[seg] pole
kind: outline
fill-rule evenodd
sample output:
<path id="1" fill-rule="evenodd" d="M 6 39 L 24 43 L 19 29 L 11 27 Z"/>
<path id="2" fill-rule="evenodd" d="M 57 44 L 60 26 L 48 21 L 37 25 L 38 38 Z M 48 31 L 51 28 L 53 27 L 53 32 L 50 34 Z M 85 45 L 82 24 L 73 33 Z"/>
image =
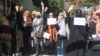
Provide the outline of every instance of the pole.
<path id="1" fill-rule="evenodd" d="M 2 1 L 4 2 L 4 12 L 6 15 L 7 7 L 7 0 Z"/>
<path id="2" fill-rule="evenodd" d="M 13 0 L 10 0 L 10 9 L 10 11 L 12 6 L 11 5 L 12 4 L 11 1 Z"/>

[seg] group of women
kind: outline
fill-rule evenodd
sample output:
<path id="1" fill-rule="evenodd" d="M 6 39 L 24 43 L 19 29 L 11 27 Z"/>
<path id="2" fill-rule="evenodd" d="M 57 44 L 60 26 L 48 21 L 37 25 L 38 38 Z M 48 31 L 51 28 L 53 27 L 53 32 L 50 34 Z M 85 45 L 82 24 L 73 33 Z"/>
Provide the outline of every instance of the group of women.
<path id="1" fill-rule="evenodd" d="M 76 10 L 73 17 L 70 16 L 70 12 L 73 7 L 72 6 L 68 12 L 67 10 L 67 14 L 65 11 L 59 12 L 58 16 L 56 17 L 54 17 L 54 13 L 52 12 L 50 12 L 48 16 L 46 15 L 47 7 L 44 7 L 44 5 L 42 1 L 41 3 L 42 9 L 42 13 L 39 11 L 33 11 L 35 12 L 31 14 L 31 12 L 27 10 L 23 11 L 25 12 L 23 14 L 22 11 L 19 11 L 17 6 L 16 13 L 14 15 L 16 15 L 16 17 L 15 19 L 13 15 L 11 17 L 10 15 L 12 14 L 5 15 L 3 18 L 3 25 L 1 29 L 2 29 L 2 36 L 0 38 L 4 39 L 8 42 L 6 42 L 7 45 L 4 44 L 3 46 L 9 46 L 7 47 L 3 47 L 3 49 L 7 48 L 6 54 L 12 54 L 19 50 L 16 49 L 20 48 L 23 50 L 22 53 L 25 54 L 29 52 L 31 47 L 31 40 L 33 40 L 33 46 L 35 47 L 36 51 L 36 56 L 37 56 L 41 53 L 42 54 L 46 51 L 50 54 L 56 53 L 57 56 L 59 52 L 57 48 L 58 46 L 60 47 L 64 47 L 62 48 L 63 54 L 60 55 L 67 56 L 84 56 L 84 55 L 87 51 L 87 55 L 90 55 L 91 49 L 92 51 L 93 43 L 93 37 L 94 33 L 95 35 L 100 37 L 100 9 L 98 9 L 94 11 L 90 21 L 87 24 L 86 18 L 82 11 L 79 9 Z M 74 24 L 75 18 L 84 18 L 85 20 L 85 25 L 76 25 Z M 43 33 L 46 32 L 50 34 L 49 39 L 47 39 L 43 38 Z M 48 19 L 53 19 L 57 20 L 53 22 L 55 24 L 48 24 Z M 17 43 L 19 39 L 23 39 L 19 42 L 22 43 L 20 47 L 17 46 L 18 43 Z M 83 22 L 78 23 L 80 24 Z M 5 42 L 4 40 L 3 44 Z M 49 45 L 48 43 L 49 41 Z"/>

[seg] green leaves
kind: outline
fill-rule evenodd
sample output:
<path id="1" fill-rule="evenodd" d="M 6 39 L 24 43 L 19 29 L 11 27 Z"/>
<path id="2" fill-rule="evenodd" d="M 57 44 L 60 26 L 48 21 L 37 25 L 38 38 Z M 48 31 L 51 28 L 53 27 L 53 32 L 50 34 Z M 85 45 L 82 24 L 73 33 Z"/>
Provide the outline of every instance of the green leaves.
<path id="1" fill-rule="evenodd" d="M 79 3 L 78 2 L 79 6 L 94 6 L 98 4 L 100 0 L 79 0 Z M 65 1 L 72 2 L 77 2 L 78 0 L 67 0 Z"/>
<path id="2" fill-rule="evenodd" d="M 63 10 L 64 6 L 64 1 L 62 0 L 48 0 L 50 8 L 56 13 Z"/>

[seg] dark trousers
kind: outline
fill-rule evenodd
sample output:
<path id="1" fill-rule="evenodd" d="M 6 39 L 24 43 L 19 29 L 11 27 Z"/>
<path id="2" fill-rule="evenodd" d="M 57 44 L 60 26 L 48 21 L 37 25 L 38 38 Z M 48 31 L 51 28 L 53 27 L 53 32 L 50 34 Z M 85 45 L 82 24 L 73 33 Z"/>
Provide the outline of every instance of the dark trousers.
<path id="1" fill-rule="evenodd" d="M 100 56 L 100 41 L 91 41 L 89 44 L 88 51 L 87 52 L 87 56 Z"/>
<path id="2" fill-rule="evenodd" d="M 0 39 L 0 56 L 2 56 L 2 43 Z"/>
<path id="3" fill-rule="evenodd" d="M 62 44 L 62 40 L 64 44 L 64 47 L 66 47 L 67 43 L 67 37 L 59 35 L 58 34 L 57 42 L 57 46 L 61 46 Z"/>
<path id="4" fill-rule="evenodd" d="M 65 51 L 65 49 L 67 45 L 67 37 L 59 35 L 58 34 L 57 45 L 57 55 L 61 55 L 66 56 Z"/>
<path id="5" fill-rule="evenodd" d="M 3 50 L 3 53 L 7 55 L 11 55 L 12 51 L 11 53 L 12 49 L 11 51 L 11 41 L 9 40 L 5 40 L 5 43 L 3 43 L 3 48 L 2 46 Z"/>
<path id="6" fill-rule="evenodd" d="M 12 54 L 16 52 L 16 32 L 15 28 L 11 30 L 11 36 L 12 34 L 11 43 L 11 52 Z"/>
<path id="7" fill-rule="evenodd" d="M 29 51 L 31 47 L 31 40 L 30 33 L 26 32 L 24 32 L 23 35 L 23 41 L 24 51 Z"/>
<path id="8" fill-rule="evenodd" d="M 43 43 L 43 38 L 41 38 L 35 37 L 34 40 L 35 47 L 36 49 L 36 53 L 41 53 L 39 52 L 43 53 L 43 48 L 44 50 Z"/>

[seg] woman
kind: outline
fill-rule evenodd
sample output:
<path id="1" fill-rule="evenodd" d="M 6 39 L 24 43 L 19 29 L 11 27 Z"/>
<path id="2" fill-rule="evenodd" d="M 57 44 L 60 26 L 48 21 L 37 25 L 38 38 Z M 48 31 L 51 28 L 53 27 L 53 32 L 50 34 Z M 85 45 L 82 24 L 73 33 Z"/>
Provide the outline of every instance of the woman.
<path id="1" fill-rule="evenodd" d="M 67 29 L 67 26 L 66 23 L 67 23 L 66 20 L 65 20 L 66 18 L 64 17 L 64 13 L 62 12 L 59 13 L 59 15 L 58 15 L 58 23 L 57 23 L 58 27 L 57 27 L 57 30 L 58 32 L 57 32 L 57 56 L 58 54 L 65 56 L 65 47 L 67 44 L 66 43 L 67 43 L 67 30 L 66 29 Z M 60 47 L 62 49 L 59 51 L 59 48 L 58 47 Z M 60 53 L 59 53 L 60 52 Z"/>
<path id="2" fill-rule="evenodd" d="M 89 32 L 88 32 L 88 36 L 90 41 L 89 41 L 89 47 L 88 47 L 89 49 L 88 50 L 89 52 L 88 52 L 88 56 L 93 56 L 94 54 L 95 56 L 99 56 L 100 54 L 99 53 L 100 53 L 100 51 L 98 51 L 98 53 L 95 51 L 95 53 L 94 53 L 93 48 L 96 50 L 98 49 L 99 50 L 98 48 L 94 48 L 94 47 L 96 47 L 95 45 L 97 45 L 100 44 L 98 41 L 93 41 L 93 35 L 99 36 L 100 33 L 100 9 L 98 9 L 93 12 L 92 21 L 89 23 Z M 98 39 L 100 41 L 99 39 Z M 95 46 L 93 47 L 93 46 Z M 98 44 L 97 43 L 98 43 Z M 97 46 L 98 47 L 98 46 Z M 100 47 L 99 48 L 100 48 Z M 92 52 L 92 53 L 91 52 Z M 91 53 L 91 54 L 90 54 Z M 96 53 L 96 54 L 95 54 Z"/>
<path id="3" fill-rule="evenodd" d="M 3 16 L 2 21 L 3 21 L 2 30 L 2 39 L 3 43 L 2 41 L 3 45 L 3 50 L 6 55 L 10 55 L 11 53 L 11 38 L 12 40 L 11 29 L 10 24 L 6 16 Z"/>
<path id="4" fill-rule="evenodd" d="M 23 14 L 22 18 L 19 19 L 23 21 L 21 21 L 22 27 L 21 25 L 22 28 L 21 29 L 23 33 L 23 40 L 24 50 L 24 54 L 28 53 L 30 51 L 31 43 L 31 33 L 32 25 L 32 21 L 31 14 L 29 10 L 25 10 Z"/>
<path id="5" fill-rule="evenodd" d="M 42 36 L 43 32 L 43 19 L 40 12 L 36 12 L 36 14 L 32 24 L 32 33 L 31 34 L 33 35 L 30 35 L 34 38 L 34 42 L 36 50 L 36 56 L 39 56 L 40 53 L 43 53 L 43 40 Z"/>
<path id="6" fill-rule="evenodd" d="M 69 20 L 68 25 L 69 23 L 70 33 L 70 34 L 68 42 L 67 49 L 66 48 L 67 52 L 67 56 L 83 56 L 84 54 L 86 43 L 86 37 L 87 39 L 86 30 L 86 25 L 83 26 L 79 25 L 74 25 L 74 19 L 76 18 L 71 18 L 70 16 Z M 75 11 L 75 17 L 81 17 L 79 18 L 83 17 L 82 11 L 79 9 Z"/>
<path id="7" fill-rule="evenodd" d="M 50 38 L 50 42 L 56 41 L 56 25 L 48 25 L 48 31 L 51 35 Z M 49 13 L 49 18 L 47 19 L 56 19 L 52 16 L 54 16 L 53 13 Z"/>
<path id="8" fill-rule="evenodd" d="M 48 33 L 50 33 L 49 42 L 50 42 L 50 46 L 49 53 L 53 53 L 54 52 L 56 48 L 55 49 L 56 43 L 55 45 L 56 39 L 56 32 L 57 32 L 56 28 L 56 24 L 51 24 L 53 25 L 47 24 L 47 29 L 48 27 L 47 31 L 48 29 Z M 49 19 L 55 19 L 56 21 L 56 18 L 54 18 L 54 14 L 52 13 L 53 12 L 49 13 L 49 18 L 47 19 L 47 23 Z M 55 23 L 56 23 L 56 22 L 55 21 Z"/>

